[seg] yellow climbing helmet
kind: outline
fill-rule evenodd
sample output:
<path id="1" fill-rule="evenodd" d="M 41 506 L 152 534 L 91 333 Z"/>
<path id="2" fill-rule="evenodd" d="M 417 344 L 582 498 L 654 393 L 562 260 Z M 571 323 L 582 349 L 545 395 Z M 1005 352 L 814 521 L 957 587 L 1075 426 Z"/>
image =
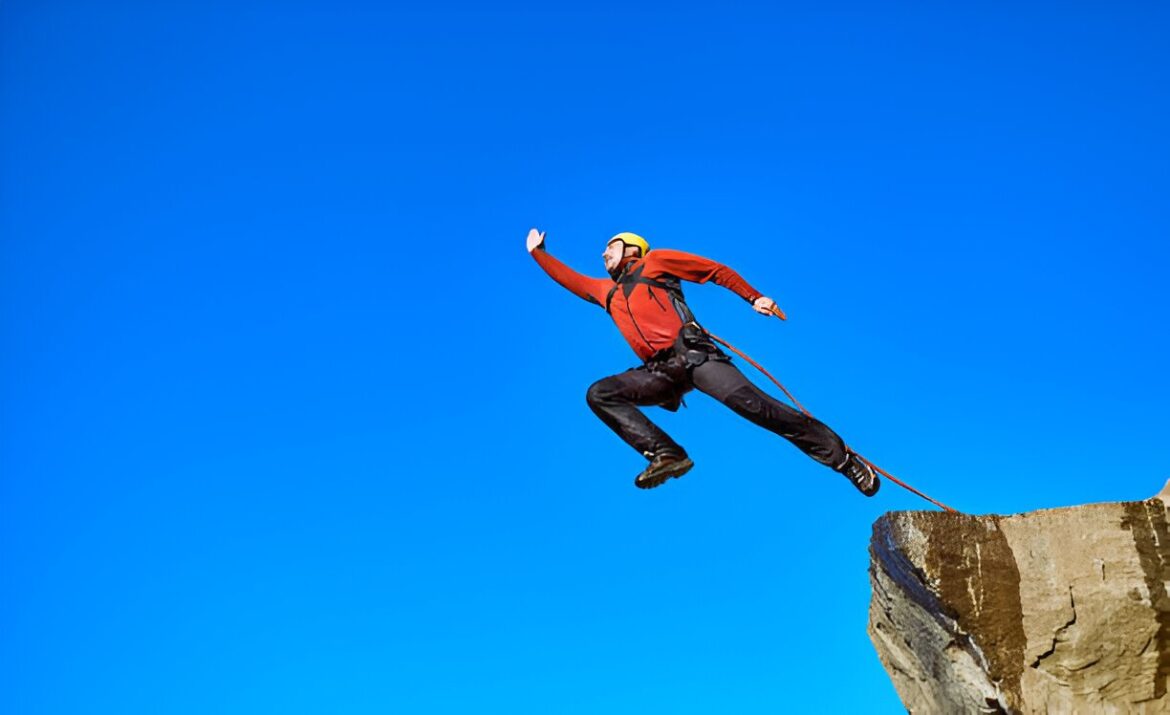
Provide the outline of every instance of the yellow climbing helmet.
<path id="1" fill-rule="evenodd" d="M 649 252 L 650 248 L 648 242 L 642 237 L 636 234 L 628 232 L 622 232 L 613 236 L 606 244 L 621 240 L 626 245 L 638 247 L 641 251 L 643 257 Z"/>

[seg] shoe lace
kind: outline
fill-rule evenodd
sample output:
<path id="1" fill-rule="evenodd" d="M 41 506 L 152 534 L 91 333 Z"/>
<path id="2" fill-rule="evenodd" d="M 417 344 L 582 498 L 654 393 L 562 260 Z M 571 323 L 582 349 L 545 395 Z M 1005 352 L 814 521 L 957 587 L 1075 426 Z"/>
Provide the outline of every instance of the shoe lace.
<path id="1" fill-rule="evenodd" d="M 874 473 L 862 462 L 859 459 L 851 458 L 846 466 L 845 471 L 846 476 L 853 482 L 860 485 L 867 485 L 873 481 Z"/>

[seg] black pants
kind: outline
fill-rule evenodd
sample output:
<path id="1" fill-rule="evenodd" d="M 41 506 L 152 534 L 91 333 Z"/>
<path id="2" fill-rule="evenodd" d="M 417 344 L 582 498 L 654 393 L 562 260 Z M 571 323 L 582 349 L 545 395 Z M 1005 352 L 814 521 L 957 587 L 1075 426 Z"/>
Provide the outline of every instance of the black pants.
<path id="1" fill-rule="evenodd" d="M 845 461 L 845 446 L 840 437 L 827 426 L 775 399 L 752 384 L 722 352 L 716 350 L 696 365 L 682 357 L 672 355 L 596 382 L 587 391 L 587 402 L 594 412 L 627 443 L 642 454 L 651 456 L 663 453 L 685 455 L 686 451 L 643 414 L 638 406 L 661 406 L 675 410 L 683 394 L 694 388 L 713 397 L 752 422 L 785 438 L 816 461 L 831 467 L 837 467 Z"/>

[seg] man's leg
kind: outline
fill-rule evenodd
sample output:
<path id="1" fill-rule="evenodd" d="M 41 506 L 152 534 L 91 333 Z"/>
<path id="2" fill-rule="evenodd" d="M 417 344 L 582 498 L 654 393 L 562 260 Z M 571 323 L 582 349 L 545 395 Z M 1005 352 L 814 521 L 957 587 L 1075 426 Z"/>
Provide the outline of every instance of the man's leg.
<path id="1" fill-rule="evenodd" d="M 874 496 L 880 487 L 880 480 L 870 466 L 856 454 L 847 449 L 840 437 L 823 423 L 780 402 L 755 386 L 730 362 L 716 359 L 707 361 L 692 370 L 693 384 L 699 390 L 714 397 L 756 424 L 784 437 L 815 460 L 845 475 L 854 486 L 866 496 Z"/>
<path id="2" fill-rule="evenodd" d="M 638 452 L 651 458 L 661 455 L 686 456 L 685 450 L 645 416 L 637 407 L 657 405 L 671 400 L 677 393 L 677 385 L 666 376 L 638 368 L 608 377 L 593 383 L 588 389 L 586 399 L 593 412 L 620 437 Z"/>
<path id="3" fill-rule="evenodd" d="M 692 370 L 693 382 L 696 388 L 718 400 L 752 422 L 785 438 L 815 460 L 834 469 L 840 469 L 846 461 L 847 451 L 842 439 L 825 424 L 800 412 L 777 400 L 754 385 L 732 363 L 722 360 L 708 360 Z"/>

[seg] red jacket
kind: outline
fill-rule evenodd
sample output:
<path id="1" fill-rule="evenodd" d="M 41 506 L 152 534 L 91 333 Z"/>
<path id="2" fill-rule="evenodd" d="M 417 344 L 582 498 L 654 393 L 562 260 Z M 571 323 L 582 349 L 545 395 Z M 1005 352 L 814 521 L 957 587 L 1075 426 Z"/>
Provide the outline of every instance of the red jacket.
<path id="1" fill-rule="evenodd" d="M 608 278 L 592 278 L 576 272 L 547 252 L 542 245 L 532 252 L 534 259 L 556 281 L 579 297 L 606 308 L 622 335 L 640 358 L 644 361 L 657 352 L 673 346 L 684 321 L 665 288 L 643 282 L 647 280 L 658 282 L 674 278 L 700 283 L 711 281 L 732 291 L 751 303 L 762 295 L 729 267 L 694 254 L 664 249 L 653 249 L 644 257 L 628 263 L 616 281 Z"/>

